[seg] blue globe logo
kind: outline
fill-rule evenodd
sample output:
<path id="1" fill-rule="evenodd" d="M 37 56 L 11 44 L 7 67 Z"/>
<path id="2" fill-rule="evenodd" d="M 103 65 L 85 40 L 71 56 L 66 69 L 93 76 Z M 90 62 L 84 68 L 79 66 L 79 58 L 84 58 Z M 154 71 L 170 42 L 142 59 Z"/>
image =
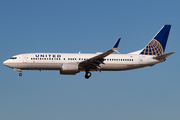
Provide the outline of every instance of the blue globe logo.
<path id="1" fill-rule="evenodd" d="M 141 53 L 141 54 L 146 55 L 155 55 L 160 56 L 158 55 L 163 55 L 163 48 L 161 44 L 156 40 L 154 39 L 153 38 L 150 42 L 144 49 Z"/>

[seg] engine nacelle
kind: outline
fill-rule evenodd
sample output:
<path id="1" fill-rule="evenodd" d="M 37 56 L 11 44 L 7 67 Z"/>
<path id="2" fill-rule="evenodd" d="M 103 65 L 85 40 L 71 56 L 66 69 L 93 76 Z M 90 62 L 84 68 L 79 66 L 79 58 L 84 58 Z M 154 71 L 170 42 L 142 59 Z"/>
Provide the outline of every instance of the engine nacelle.
<path id="1" fill-rule="evenodd" d="M 60 72 L 60 74 L 65 75 L 77 75 L 75 74 L 79 72 L 78 65 L 79 64 L 74 63 L 64 63 L 66 64 L 62 64 Z"/>

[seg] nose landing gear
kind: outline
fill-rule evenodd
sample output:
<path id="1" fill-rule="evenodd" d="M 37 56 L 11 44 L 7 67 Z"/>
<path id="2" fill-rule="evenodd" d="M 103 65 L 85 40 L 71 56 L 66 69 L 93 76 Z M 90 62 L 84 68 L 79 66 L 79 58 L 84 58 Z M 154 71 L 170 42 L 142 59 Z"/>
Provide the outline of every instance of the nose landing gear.
<path id="1" fill-rule="evenodd" d="M 22 75 L 21 71 L 19 74 L 20 78 Z"/>
<path id="2" fill-rule="evenodd" d="M 91 73 L 88 71 L 86 71 L 85 77 L 87 80 L 90 76 L 91 78 Z"/>

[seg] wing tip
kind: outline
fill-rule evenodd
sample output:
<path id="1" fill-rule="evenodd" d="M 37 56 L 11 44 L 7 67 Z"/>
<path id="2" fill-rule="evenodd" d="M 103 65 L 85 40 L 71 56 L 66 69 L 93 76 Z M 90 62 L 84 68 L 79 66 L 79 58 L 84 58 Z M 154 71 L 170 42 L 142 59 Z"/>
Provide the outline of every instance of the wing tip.
<path id="1" fill-rule="evenodd" d="M 117 49 L 120 41 L 121 39 L 120 37 L 116 42 L 114 46 L 112 47 L 116 49 Z"/>

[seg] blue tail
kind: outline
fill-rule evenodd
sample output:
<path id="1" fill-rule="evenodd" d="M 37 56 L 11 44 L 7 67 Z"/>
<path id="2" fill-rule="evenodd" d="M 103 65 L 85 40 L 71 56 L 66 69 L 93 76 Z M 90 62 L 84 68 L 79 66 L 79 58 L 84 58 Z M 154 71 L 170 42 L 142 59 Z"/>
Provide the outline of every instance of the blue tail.
<path id="1" fill-rule="evenodd" d="M 172 25 L 164 25 L 160 30 L 155 36 L 149 43 L 141 52 L 140 54 L 145 55 L 156 55 L 158 56 L 163 55 L 163 54 L 165 50 L 166 45 L 170 30 L 171 26 Z"/>

